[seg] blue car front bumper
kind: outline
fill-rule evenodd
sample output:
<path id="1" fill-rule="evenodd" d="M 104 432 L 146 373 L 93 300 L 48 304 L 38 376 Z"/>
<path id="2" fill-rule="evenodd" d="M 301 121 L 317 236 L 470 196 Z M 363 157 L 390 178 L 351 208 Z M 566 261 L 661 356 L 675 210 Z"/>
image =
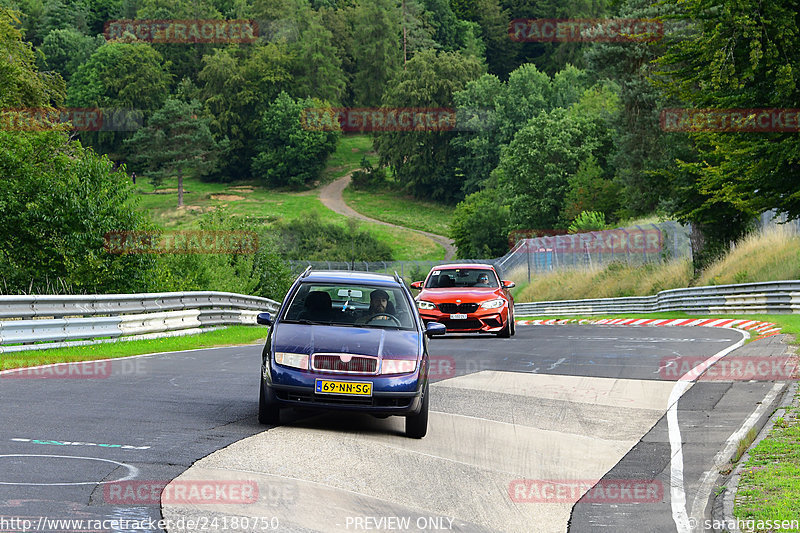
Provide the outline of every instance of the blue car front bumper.
<path id="1" fill-rule="evenodd" d="M 421 397 L 427 377 L 427 361 L 423 369 L 418 369 L 413 373 L 397 375 L 347 375 L 304 371 L 281 366 L 271 361 L 269 371 L 263 375 L 265 386 L 272 392 L 279 403 L 285 407 L 294 407 L 351 411 L 359 411 L 377 415 L 411 415 L 419 413 L 421 406 Z M 367 397 L 324 394 L 315 392 L 316 379 L 340 381 L 372 382 L 372 395 Z"/>

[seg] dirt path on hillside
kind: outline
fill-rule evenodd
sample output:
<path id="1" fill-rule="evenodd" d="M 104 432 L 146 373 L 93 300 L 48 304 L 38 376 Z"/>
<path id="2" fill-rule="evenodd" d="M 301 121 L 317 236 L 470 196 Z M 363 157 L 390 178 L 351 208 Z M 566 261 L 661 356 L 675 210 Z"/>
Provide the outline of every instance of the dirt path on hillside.
<path id="1" fill-rule="evenodd" d="M 360 220 L 415 232 L 423 235 L 434 241 L 445 249 L 445 260 L 449 261 L 455 256 L 455 248 L 452 241 L 446 237 L 439 235 L 398 225 L 385 222 L 368 217 L 356 211 L 346 204 L 342 196 L 343 190 L 349 185 L 352 175 L 348 174 L 332 182 L 320 189 L 319 197 L 322 203 L 334 212 L 353 218 Z"/>

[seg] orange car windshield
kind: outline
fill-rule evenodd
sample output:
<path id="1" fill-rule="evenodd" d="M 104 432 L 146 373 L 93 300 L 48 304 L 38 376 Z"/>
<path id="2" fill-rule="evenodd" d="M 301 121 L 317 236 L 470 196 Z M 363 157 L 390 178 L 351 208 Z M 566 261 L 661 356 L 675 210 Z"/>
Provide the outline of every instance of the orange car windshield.
<path id="1" fill-rule="evenodd" d="M 492 270 L 471 268 L 469 269 L 440 269 L 434 270 L 428 278 L 424 288 L 497 288 L 499 285 L 495 274 Z"/>

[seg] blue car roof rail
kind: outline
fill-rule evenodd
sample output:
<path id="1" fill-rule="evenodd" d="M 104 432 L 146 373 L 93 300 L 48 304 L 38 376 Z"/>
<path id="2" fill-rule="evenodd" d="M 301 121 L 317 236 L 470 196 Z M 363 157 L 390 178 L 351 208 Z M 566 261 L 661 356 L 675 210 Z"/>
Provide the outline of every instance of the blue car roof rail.
<path id="1" fill-rule="evenodd" d="M 301 276 L 299 277 L 304 278 L 309 274 L 312 269 L 312 265 L 309 265 L 301 275 Z"/>
<path id="2" fill-rule="evenodd" d="M 394 279 L 401 285 L 405 284 L 404 283 L 403 281 L 396 271 L 395 269 L 394 274 Z"/>

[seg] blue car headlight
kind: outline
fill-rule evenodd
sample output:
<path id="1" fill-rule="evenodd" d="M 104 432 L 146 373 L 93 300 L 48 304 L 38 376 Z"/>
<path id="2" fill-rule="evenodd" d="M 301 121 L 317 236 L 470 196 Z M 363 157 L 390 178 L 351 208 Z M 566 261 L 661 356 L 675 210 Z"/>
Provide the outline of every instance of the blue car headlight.
<path id="1" fill-rule="evenodd" d="M 381 366 L 381 374 L 401 374 L 414 372 L 416 368 L 417 362 L 416 358 L 412 360 L 405 360 L 383 359 Z"/>
<path id="2" fill-rule="evenodd" d="M 286 352 L 275 352 L 275 362 L 281 365 L 300 369 L 304 370 L 308 370 L 309 355 L 305 354 Z"/>

